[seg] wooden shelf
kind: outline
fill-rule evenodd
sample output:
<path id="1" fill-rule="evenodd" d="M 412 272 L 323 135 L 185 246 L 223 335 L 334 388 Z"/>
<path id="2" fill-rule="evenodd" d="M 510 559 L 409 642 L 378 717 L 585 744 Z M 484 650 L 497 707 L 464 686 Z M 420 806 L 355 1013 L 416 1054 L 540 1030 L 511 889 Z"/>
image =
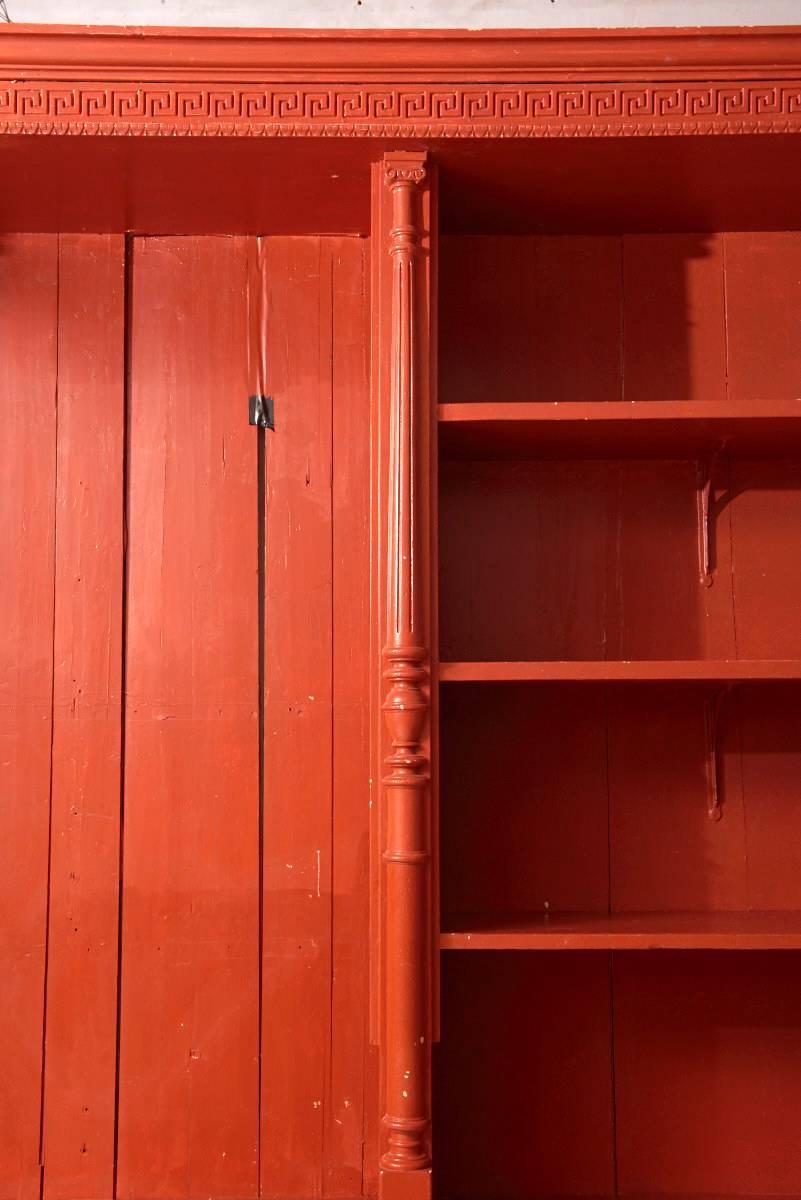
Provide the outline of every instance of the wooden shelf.
<path id="1" fill-rule="evenodd" d="M 658 949 L 739 950 L 801 950 L 801 911 L 732 911 L 727 912 L 631 913 L 620 914 L 568 913 L 497 916 L 468 916 L 453 918 L 439 937 L 442 950 L 635 950 Z"/>
<path id="2" fill-rule="evenodd" d="M 671 401 L 662 402 L 492 403 L 443 404 L 438 409 L 440 448 L 444 458 L 491 459 L 520 459 L 544 457 L 696 457 L 713 452 L 725 444 L 726 452 L 733 456 L 792 457 L 801 453 L 801 398 L 733 406 L 707 402 Z"/>
<path id="3" fill-rule="evenodd" d="M 635 660 L 631 661 L 588 661 L 440 662 L 439 667 L 440 682 L 628 682 L 717 681 L 732 682 L 801 680 L 801 660 L 700 660 L 666 661 Z"/>

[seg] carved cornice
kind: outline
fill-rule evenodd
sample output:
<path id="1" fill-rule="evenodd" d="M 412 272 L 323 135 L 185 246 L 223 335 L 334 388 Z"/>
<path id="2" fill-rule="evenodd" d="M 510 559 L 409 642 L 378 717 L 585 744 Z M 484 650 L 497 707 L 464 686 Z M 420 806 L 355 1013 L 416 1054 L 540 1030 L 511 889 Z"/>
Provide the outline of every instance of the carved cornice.
<path id="1" fill-rule="evenodd" d="M 42 135 L 420 138 L 471 138 L 588 137 L 801 132 L 801 28 L 526 31 L 342 31 L 142 29 L 0 25 L 0 133 Z"/>
<path id="2" fill-rule="evenodd" d="M 315 137 L 444 138 L 500 137 L 504 138 L 687 135 L 801 132 L 801 80 L 769 83 L 551 84 L 540 85 L 472 84 L 383 86 L 323 85 L 123 84 L 39 82 L 0 82 L 0 133 L 47 135 Z"/>

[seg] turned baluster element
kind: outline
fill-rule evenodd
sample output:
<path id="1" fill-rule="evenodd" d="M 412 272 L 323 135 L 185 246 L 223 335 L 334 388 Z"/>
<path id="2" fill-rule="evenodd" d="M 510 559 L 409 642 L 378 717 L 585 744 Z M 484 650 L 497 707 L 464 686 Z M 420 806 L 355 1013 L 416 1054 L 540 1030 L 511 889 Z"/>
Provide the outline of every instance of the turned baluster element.
<path id="1" fill-rule="evenodd" d="M 422 611 L 422 577 L 420 531 L 427 515 L 419 510 L 421 471 L 419 444 L 427 403 L 421 385 L 419 329 L 422 274 L 419 186 L 425 177 L 424 163 L 387 157 L 384 164 L 384 182 L 392 196 L 388 251 L 391 261 L 389 396 L 389 478 L 387 514 L 387 575 L 386 636 L 382 664 L 385 687 L 382 708 L 387 740 L 382 789 L 385 837 L 383 855 L 384 887 L 385 1006 L 384 1143 L 381 1165 L 386 1172 L 418 1171 L 429 1166 L 430 1086 L 430 1010 L 430 870 L 428 726 L 430 718 L 428 692 L 429 654 Z"/>

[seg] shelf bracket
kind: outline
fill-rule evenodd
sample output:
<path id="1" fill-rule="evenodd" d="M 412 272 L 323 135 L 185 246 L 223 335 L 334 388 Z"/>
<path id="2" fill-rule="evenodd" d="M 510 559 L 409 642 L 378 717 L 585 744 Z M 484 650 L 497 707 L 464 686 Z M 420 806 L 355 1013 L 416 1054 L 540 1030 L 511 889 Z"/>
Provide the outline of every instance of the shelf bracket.
<path id="1" fill-rule="evenodd" d="M 720 821 L 722 817 L 722 790 L 718 746 L 722 706 L 735 685 L 727 684 L 717 688 L 705 701 L 706 768 L 707 784 L 707 813 L 710 820 Z"/>
<path id="2" fill-rule="evenodd" d="M 714 583 L 714 570 L 712 550 L 711 524 L 713 517 L 713 487 L 716 468 L 725 448 L 724 442 L 708 458 L 699 460 L 697 467 L 697 501 L 699 574 L 701 584 L 708 589 Z"/>

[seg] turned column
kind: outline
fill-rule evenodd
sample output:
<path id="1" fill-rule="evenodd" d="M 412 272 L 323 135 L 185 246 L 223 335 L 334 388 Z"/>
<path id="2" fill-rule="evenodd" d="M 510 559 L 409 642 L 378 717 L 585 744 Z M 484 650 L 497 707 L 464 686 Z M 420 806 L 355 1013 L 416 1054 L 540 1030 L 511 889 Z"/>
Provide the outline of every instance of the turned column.
<path id="1" fill-rule="evenodd" d="M 378 295 L 376 372 L 379 442 L 378 469 L 382 472 L 378 518 L 384 523 L 378 543 L 382 551 L 378 564 L 383 634 L 379 706 L 381 711 L 379 808 L 380 1032 L 383 1116 L 380 1166 L 382 1196 L 424 1197 L 430 1193 L 430 1134 L 433 947 L 432 916 L 430 567 L 432 410 L 430 308 L 430 184 L 424 155 L 397 153 L 385 156 L 375 179 L 374 278 Z"/>

